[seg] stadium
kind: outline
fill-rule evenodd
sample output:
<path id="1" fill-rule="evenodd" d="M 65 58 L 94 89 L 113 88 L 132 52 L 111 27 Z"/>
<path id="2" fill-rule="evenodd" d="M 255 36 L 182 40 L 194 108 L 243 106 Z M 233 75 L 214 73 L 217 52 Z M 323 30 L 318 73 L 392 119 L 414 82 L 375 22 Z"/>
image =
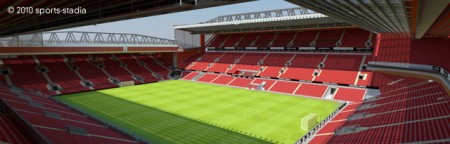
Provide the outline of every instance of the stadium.
<path id="1" fill-rule="evenodd" d="M 253 4 L 260 1 L 248 0 L 142 0 L 124 1 L 120 0 L 74 1 L 24 0 L 8 0 L 0 2 L 0 97 L 0 143 L 11 144 L 45 143 L 56 144 L 144 144 L 203 144 L 207 143 L 242 144 L 277 143 L 281 144 L 360 143 L 450 143 L 450 0 L 303 0 L 269 1 L 275 3 L 289 3 L 296 7 L 217 15 L 211 11 L 209 20 L 190 23 L 177 23 L 171 27 L 172 39 L 162 38 L 158 35 L 148 35 L 114 31 L 108 32 L 80 31 L 64 31 L 67 29 L 158 16 L 168 19 L 173 14 L 204 10 L 212 10 L 224 7 L 231 9 L 240 5 Z"/>

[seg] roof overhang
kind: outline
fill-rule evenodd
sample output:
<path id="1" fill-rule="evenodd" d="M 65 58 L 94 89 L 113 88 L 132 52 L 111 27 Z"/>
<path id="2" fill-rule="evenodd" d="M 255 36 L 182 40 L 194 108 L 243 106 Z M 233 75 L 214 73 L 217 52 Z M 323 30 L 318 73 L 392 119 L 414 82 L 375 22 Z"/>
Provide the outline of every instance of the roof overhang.
<path id="1" fill-rule="evenodd" d="M 334 18 L 344 21 L 353 25 L 361 27 L 367 30 L 376 32 L 381 33 L 394 33 L 409 34 L 409 27 L 403 1 L 390 1 L 360 0 L 348 1 L 350 0 L 342 1 L 321 1 L 299 0 L 287 0 L 290 2 L 313 10 L 327 15 Z"/>
<path id="2" fill-rule="evenodd" d="M 183 52 L 183 49 L 175 45 L 171 47 L 167 46 L 161 47 L 156 46 L 142 47 L 97 47 L 99 46 L 93 47 L 0 47 L 0 56 L 23 55 L 44 55 L 67 54 L 94 54 L 117 53 L 153 53 L 176 52 Z"/>
<path id="3" fill-rule="evenodd" d="M 41 0 L 20 0 L 16 1 L 12 0 L 9 0 L 0 2 L 0 15 L 0 37 L 25 34 L 46 31 L 96 24 L 131 19 L 142 17 L 164 14 L 189 10 L 205 8 L 251 1 L 253 0 L 222 0 L 218 1 L 204 0 L 182 0 L 178 1 L 154 0 L 135 0 L 131 1 L 115 0 L 94 0 L 63 1 Z M 18 7 L 33 8 L 33 13 L 36 8 L 80 8 L 85 9 L 85 14 L 47 14 L 43 15 L 35 14 L 9 14 L 7 10 L 9 7 L 14 8 Z"/>
<path id="4" fill-rule="evenodd" d="M 399 0 L 395 1 L 387 0 L 340 0 L 328 1 L 296 0 L 286 0 L 293 3 L 327 15 L 334 18 L 344 21 L 348 23 L 365 29 L 371 31 L 379 33 L 395 33 L 413 37 L 419 39 L 425 36 L 448 36 L 450 32 L 450 28 L 448 28 L 450 24 L 449 19 L 450 19 L 449 0 Z"/>
<path id="5" fill-rule="evenodd" d="M 70 31 L 64 32 L 51 32 L 37 33 L 6 38 L 0 38 L 0 55 L 33 55 L 56 54 L 74 54 L 105 53 L 125 53 L 129 52 L 136 53 L 176 52 L 182 52 L 186 49 L 193 48 L 197 48 L 198 46 L 187 44 L 172 40 L 136 34 L 118 33 L 85 32 Z"/>
<path id="6" fill-rule="evenodd" d="M 267 14 L 267 12 L 257 12 L 253 13 L 240 14 L 232 16 L 231 15 L 218 17 L 205 23 L 182 25 L 174 26 L 174 29 L 179 30 L 188 31 L 194 34 L 220 33 L 227 32 L 247 32 L 251 31 L 290 30 L 301 30 L 311 28 L 331 28 L 347 26 L 352 26 L 344 22 L 327 16 L 319 13 L 311 12 L 304 14 L 298 14 L 270 16 L 265 17 L 261 18 L 251 18 L 250 16 L 258 15 L 258 13 L 263 13 Z M 285 9 L 279 10 L 268 11 L 277 14 L 283 13 L 283 11 L 288 11 L 294 9 Z M 296 9 L 302 9 L 300 8 L 293 8 Z"/>

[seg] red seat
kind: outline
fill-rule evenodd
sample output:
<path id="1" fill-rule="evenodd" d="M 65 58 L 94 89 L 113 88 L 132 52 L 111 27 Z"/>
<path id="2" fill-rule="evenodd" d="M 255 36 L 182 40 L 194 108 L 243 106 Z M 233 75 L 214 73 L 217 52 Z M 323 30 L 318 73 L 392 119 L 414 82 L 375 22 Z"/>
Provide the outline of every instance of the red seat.
<path id="1" fill-rule="evenodd" d="M 358 102 L 362 101 L 365 96 L 366 92 L 366 90 L 364 89 L 346 88 L 340 87 L 335 94 L 333 98 L 339 100 L 350 101 L 354 102 Z"/>
<path id="2" fill-rule="evenodd" d="M 297 90 L 295 94 L 302 95 L 311 96 L 321 98 L 325 95 L 325 93 L 328 88 L 329 87 L 324 85 L 320 85 L 312 84 L 302 83 L 298 90 Z"/>
<path id="3" fill-rule="evenodd" d="M 9 76 L 13 85 L 21 87 L 27 89 L 31 90 L 44 91 L 48 91 L 47 85 L 49 84 L 42 74 L 37 72 L 38 71 L 34 68 L 38 65 L 37 64 L 35 60 L 32 56 L 18 56 L 17 58 L 7 59 L 2 59 L 4 63 L 4 66 L 8 67 L 12 69 L 13 73 Z"/>
<path id="4" fill-rule="evenodd" d="M 273 91 L 285 93 L 293 93 L 299 85 L 300 83 L 293 82 L 281 81 L 277 81 L 272 87 L 272 88 L 268 90 Z"/>
<path id="5" fill-rule="evenodd" d="M 220 75 L 218 78 L 211 82 L 213 83 L 222 84 L 222 85 L 226 85 L 234 79 L 233 77 L 226 75 Z"/>
<path id="6" fill-rule="evenodd" d="M 210 82 L 217 78 L 219 75 L 215 74 L 211 74 L 207 73 L 205 74 L 197 80 L 199 81 L 206 82 Z"/>
<path id="7" fill-rule="evenodd" d="M 246 87 L 252 80 L 253 79 L 239 78 L 235 78 L 229 85 L 233 86 L 242 87 Z"/>

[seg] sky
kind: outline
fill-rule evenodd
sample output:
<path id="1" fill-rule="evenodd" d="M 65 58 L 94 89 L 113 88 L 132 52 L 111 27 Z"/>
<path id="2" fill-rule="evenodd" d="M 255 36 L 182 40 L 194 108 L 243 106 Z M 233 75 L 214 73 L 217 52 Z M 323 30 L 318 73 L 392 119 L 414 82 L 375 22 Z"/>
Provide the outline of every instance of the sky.
<path id="1" fill-rule="evenodd" d="M 99 32 L 128 33 L 139 34 L 163 38 L 170 39 L 174 39 L 174 32 L 173 27 L 174 25 L 189 24 L 193 24 L 207 21 L 221 15 L 237 14 L 241 13 L 262 11 L 269 10 L 299 7 L 283 0 L 258 0 L 256 1 L 248 2 L 209 8 L 167 14 L 134 19 L 100 24 L 95 25 L 91 25 L 67 29 L 59 30 L 57 31 L 78 31 Z"/>

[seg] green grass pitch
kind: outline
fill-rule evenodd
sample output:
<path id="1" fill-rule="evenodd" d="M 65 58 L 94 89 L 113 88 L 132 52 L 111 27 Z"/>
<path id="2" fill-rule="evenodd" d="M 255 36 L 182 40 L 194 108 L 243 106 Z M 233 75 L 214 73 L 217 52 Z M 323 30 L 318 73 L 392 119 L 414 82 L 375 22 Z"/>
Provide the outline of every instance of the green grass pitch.
<path id="1" fill-rule="evenodd" d="M 316 113 L 321 121 L 342 104 L 338 102 L 294 96 L 229 87 L 182 80 L 171 80 L 162 82 L 125 87 L 59 96 L 56 99 L 70 105 L 99 119 L 103 120 L 145 140 L 155 143 L 268 143 L 279 143 L 292 144 L 306 133 L 300 126 L 301 118 L 311 113 Z"/>

